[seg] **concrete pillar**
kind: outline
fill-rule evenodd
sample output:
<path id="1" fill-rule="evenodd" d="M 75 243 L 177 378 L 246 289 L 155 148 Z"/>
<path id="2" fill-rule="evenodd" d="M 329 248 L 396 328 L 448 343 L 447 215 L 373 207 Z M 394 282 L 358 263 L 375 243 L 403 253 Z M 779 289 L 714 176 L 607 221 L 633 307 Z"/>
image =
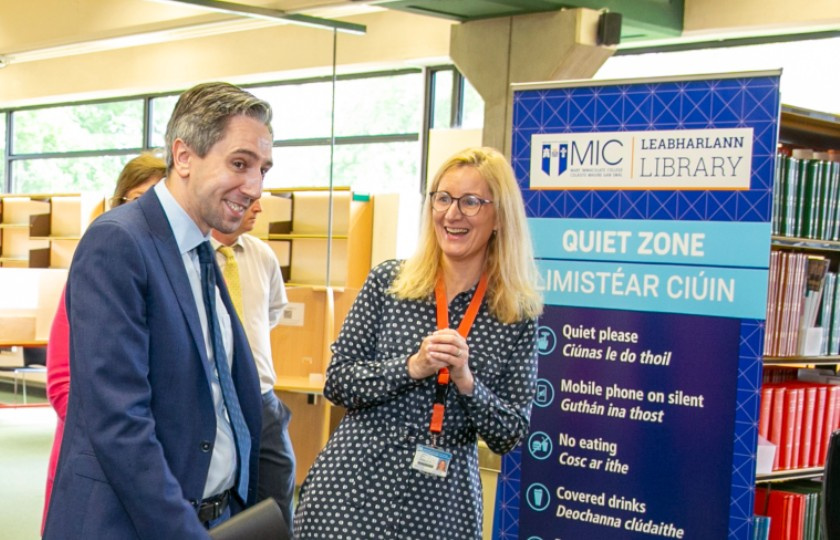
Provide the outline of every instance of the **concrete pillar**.
<path id="1" fill-rule="evenodd" d="M 597 26 L 600 12 L 588 9 L 580 8 L 560 11 L 472 21 L 453 26 L 451 32 L 450 55 L 457 67 L 477 90 L 485 102 L 483 144 L 510 154 L 511 84 L 572 79 L 591 78 L 616 49 L 597 45 Z"/>

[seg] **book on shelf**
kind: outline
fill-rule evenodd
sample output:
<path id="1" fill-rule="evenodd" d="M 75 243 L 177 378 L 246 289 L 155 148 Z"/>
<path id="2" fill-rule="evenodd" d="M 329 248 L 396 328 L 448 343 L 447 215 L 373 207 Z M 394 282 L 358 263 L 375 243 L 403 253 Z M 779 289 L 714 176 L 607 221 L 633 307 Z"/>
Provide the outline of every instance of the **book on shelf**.
<path id="1" fill-rule="evenodd" d="M 812 429 L 811 452 L 809 459 L 810 466 L 819 466 L 821 459 L 821 447 L 824 436 L 825 417 L 824 412 L 826 409 L 828 389 L 826 385 L 820 384 L 816 386 L 816 397 L 814 409 L 814 416 Z"/>
<path id="2" fill-rule="evenodd" d="M 818 370 L 801 370 L 803 379 L 780 382 L 764 382 L 760 393 L 759 422 L 759 434 L 776 447 L 772 470 L 794 470 L 824 466 L 829 434 L 840 427 L 840 377 L 820 374 Z"/>
<path id="3" fill-rule="evenodd" d="M 823 297 L 823 289 L 829 265 L 829 260 L 821 256 L 808 255 L 806 265 L 806 276 L 804 293 L 802 297 L 802 308 L 798 323 L 797 342 L 796 349 L 798 355 L 807 356 L 815 356 L 820 354 L 820 350 L 822 338 L 822 329 L 817 324 L 818 318 Z M 796 315 L 794 311 L 793 316 L 795 321 Z"/>
<path id="4" fill-rule="evenodd" d="M 776 162 L 771 229 L 775 235 L 835 241 L 840 240 L 840 206 L 837 201 L 840 196 L 840 164 L 837 152 L 818 152 L 805 148 L 781 148 Z"/>
<path id="5" fill-rule="evenodd" d="M 799 442 L 796 436 L 796 431 L 800 424 L 797 420 L 797 417 L 801 419 L 800 409 L 802 389 L 791 386 L 788 386 L 784 395 L 784 401 L 782 405 L 783 412 L 782 425 L 778 450 L 779 456 L 778 468 L 785 470 L 793 469 L 797 468 L 797 461 L 793 457 L 798 454 Z"/>
<path id="6" fill-rule="evenodd" d="M 821 494 L 822 488 L 821 483 L 812 479 L 796 480 L 781 484 L 777 489 L 792 493 L 801 495 L 804 503 L 804 508 L 802 528 L 802 538 L 806 540 L 822 540 L 822 536 L 820 518 Z"/>
<path id="7" fill-rule="evenodd" d="M 837 275 L 832 272 L 826 272 L 824 277 L 822 295 L 817 323 L 820 329 L 821 338 L 819 355 L 824 356 L 829 354 L 831 339 L 831 333 L 833 329 L 833 324 L 832 319 L 834 307 L 834 300 L 836 293 L 836 281 Z"/>
<path id="8" fill-rule="evenodd" d="M 812 453 L 812 445 L 815 438 L 813 429 L 815 424 L 817 388 L 812 385 L 802 385 L 802 405 L 797 414 L 799 434 L 797 438 L 799 442 L 799 450 L 794 468 L 806 468 L 814 466 L 811 459 Z"/>
<path id="9" fill-rule="evenodd" d="M 802 253 L 784 252 L 772 252 L 768 289 L 772 291 L 768 296 L 775 300 L 768 303 L 765 328 L 765 354 L 771 356 L 794 356 L 797 351 L 805 291 L 808 256 Z"/>
<path id="10" fill-rule="evenodd" d="M 755 515 L 753 522 L 753 540 L 768 540 L 771 520 L 771 518 L 767 516 L 761 516 Z"/>
<path id="11" fill-rule="evenodd" d="M 837 273 L 829 271 L 831 261 L 828 257 L 795 252 L 775 251 L 771 253 L 768 280 L 768 304 L 766 313 L 764 351 L 765 355 L 774 357 L 821 356 L 840 353 L 840 288 L 837 283 Z"/>
<path id="12" fill-rule="evenodd" d="M 769 540 L 799 540 L 803 538 L 802 534 L 804 527 L 805 506 L 803 494 L 796 493 L 764 487 L 757 487 L 755 493 L 755 503 L 754 510 L 755 514 L 770 517 Z"/>
<path id="13" fill-rule="evenodd" d="M 830 318 L 829 349 L 828 353 L 831 355 L 836 355 L 840 354 L 840 286 L 837 285 L 837 280 L 835 276 L 834 293 Z"/>
<path id="14" fill-rule="evenodd" d="M 822 503 L 822 489 L 821 482 L 810 479 L 798 479 L 766 487 L 762 486 L 756 489 L 754 530 L 754 538 L 820 540 L 824 539 L 820 517 L 820 510 Z"/>

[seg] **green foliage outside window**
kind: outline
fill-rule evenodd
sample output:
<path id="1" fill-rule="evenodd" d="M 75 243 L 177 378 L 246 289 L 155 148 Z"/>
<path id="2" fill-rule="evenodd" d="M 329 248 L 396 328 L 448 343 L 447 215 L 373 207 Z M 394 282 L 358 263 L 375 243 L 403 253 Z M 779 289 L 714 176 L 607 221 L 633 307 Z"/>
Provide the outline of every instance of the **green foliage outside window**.
<path id="1" fill-rule="evenodd" d="M 80 151 L 141 148 L 143 129 L 143 100 L 131 100 L 101 103 L 21 110 L 13 113 L 13 131 L 12 150 L 14 154 L 62 153 Z"/>
<path id="2" fill-rule="evenodd" d="M 13 192 L 22 193 L 94 193 L 104 197 L 112 194 L 118 176 L 124 165 L 132 156 L 104 156 L 18 160 L 13 162 L 12 177 L 14 179 Z"/>
<path id="3" fill-rule="evenodd" d="M 356 192 L 419 192 L 420 132 L 422 128 L 424 76 L 418 71 L 339 79 L 335 82 L 335 98 L 331 79 L 249 87 L 249 91 L 271 103 L 274 109 L 275 166 L 266 178 L 265 187 L 328 186 L 330 182 L 330 157 L 333 156 L 332 177 L 334 186 L 351 186 Z M 22 193 L 91 192 L 108 196 L 124 163 L 145 148 L 163 148 L 166 125 L 178 95 L 163 96 L 24 109 L 7 113 L 12 115 L 11 176 L 11 191 Z M 443 69 L 433 108 L 436 116 L 448 116 L 451 109 L 453 72 Z M 144 141 L 144 105 L 148 101 L 149 141 Z M 336 146 L 330 150 L 331 124 L 334 120 Z M 5 127 L 4 114 L 0 112 L 0 136 Z M 4 155 L 5 135 L 0 140 L 0 155 Z M 4 181 L 5 167 L 0 166 L 0 181 Z M 484 108 L 478 97 L 478 106 Z"/>
<path id="4" fill-rule="evenodd" d="M 330 137 L 331 82 L 311 82 L 309 83 L 280 85 L 267 87 L 256 87 L 249 90 L 258 97 L 267 101 L 272 105 L 273 113 L 272 129 L 275 140 L 283 141 L 288 140 L 320 138 Z"/>
<path id="5" fill-rule="evenodd" d="M 464 89 L 462 103 L 463 108 L 462 123 L 462 127 L 466 129 L 479 129 L 483 127 L 484 119 L 484 102 L 480 95 L 472 85 L 465 79 L 464 84 Z"/>
<path id="6" fill-rule="evenodd" d="M 433 77 L 434 92 L 433 109 L 431 128 L 443 129 L 452 127 L 452 95 L 454 80 L 454 72 L 449 69 L 435 71 Z"/>
<path id="7" fill-rule="evenodd" d="M 422 126 L 423 80 L 420 73 L 380 78 L 365 78 L 339 81 L 336 88 L 336 136 L 358 136 L 362 135 L 418 133 Z"/>
<path id="8" fill-rule="evenodd" d="M 152 99 L 150 107 L 151 111 L 151 139 L 150 144 L 152 148 L 165 148 L 165 131 L 170 117 L 178 98 L 178 95 L 171 95 Z"/>

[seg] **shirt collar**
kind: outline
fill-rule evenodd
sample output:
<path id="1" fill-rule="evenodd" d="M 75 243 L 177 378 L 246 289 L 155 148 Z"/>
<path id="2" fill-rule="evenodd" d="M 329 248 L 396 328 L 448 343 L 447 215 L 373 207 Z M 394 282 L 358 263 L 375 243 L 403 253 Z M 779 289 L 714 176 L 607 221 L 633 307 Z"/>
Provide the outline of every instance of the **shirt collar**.
<path id="1" fill-rule="evenodd" d="M 210 241 L 214 251 L 218 250 L 220 246 L 224 245 L 211 235 L 210 237 Z M 243 249 L 245 248 L 241 239 L 242 235 L 241 235 L 236 238 L 234 243 L 229 246 L 234 249 L 238 246 Z"/>
<path id="2" fill-rule="evenodd" d="M 176 200 L 168 189 L 164 180 L 157 183 L 153 188 L 160 201 L 165 214 L 169 222 L 181 255 L 196 248 L 200 244 L 210 238 L 210 235 L 203 235 L 197 225 Z"/>

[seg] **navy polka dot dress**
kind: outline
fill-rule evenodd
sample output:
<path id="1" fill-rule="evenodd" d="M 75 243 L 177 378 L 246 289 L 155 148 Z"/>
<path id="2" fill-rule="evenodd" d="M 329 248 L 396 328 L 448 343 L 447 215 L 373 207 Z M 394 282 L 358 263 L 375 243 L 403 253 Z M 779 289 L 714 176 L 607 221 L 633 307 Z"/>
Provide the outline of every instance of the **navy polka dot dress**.
<path id="1" fill-rule="evenodd" d="M 399 268 L 398 261 L 387 261 L 373 269 L 346 319 L 336 342 L 332 346 L 333 357 L 326 376 L 325 397 L 348 411 L 315 462 L 302 486 L 294 522 L 297 540 L 424 539 L 475 540 L 481 538 L 482 497 L 477 458 L 477 437 L 481 436 L 493 451 L 502 454 L 512 449 L 527 431 L 536 378 L 535 323 L 531 320 L 513 324 L 499 323 L 482 305 L 468 338 L 470 367 L 476 381 L 471 397 L 461 396 L 453 386 L 448 394 L 442 436 L 438 446 L 453 455 L 446 478 L 425 474 L 410 467 L 418 444 L 431 445 L 428 428 L 435 392 L 434 376 L 417 382 L 407 375 L 407 358 L 418 351 L 422 339 L 436 330 L 435 304 L 431 296 L 428 301 L 399 301 L 387 292 Z M 456 295 L 449 307 L 450 327 L 457 328 L 475 289 Z"/>

